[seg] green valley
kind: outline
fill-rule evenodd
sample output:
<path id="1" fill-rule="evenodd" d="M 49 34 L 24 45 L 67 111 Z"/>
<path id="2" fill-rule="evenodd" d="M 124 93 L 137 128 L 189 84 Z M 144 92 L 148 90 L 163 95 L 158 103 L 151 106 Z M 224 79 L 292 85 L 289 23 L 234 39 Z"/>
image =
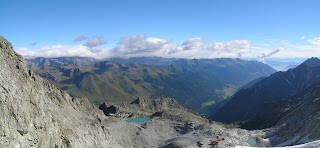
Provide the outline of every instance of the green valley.
<path id="1" fill-rule="evenodd" d="M 272 74 L 275 70 L 268 66 L 262 63 L 242 60 L 238 59 L 229 59 L 194 59 L 190 60 L 186 59 L 172 59 L 171 64 L 161 65 L 148 65 L 138 63 L 139 61 L 133 63 L 123 64 L 107 61 L 103 61 L 92 63 L 88 65 L 81 65 L 72 63 L 48 64 L 37 65 L 37 60 L 29 61 L 29 67 L 36 73 L 52 82 L 62 89 L 77 97 L 85 97 L 90 99 L 94 104 L 99 105 L 105 101 L 114 102 L 131 101 L 139 97 L 152 99 L 164 97 L 169 97 L 174 98 L 180 103 L 190 109 L 197 111 L 202 114 L 207 114 L 212 106 L 228 98 L 240 87 L 250 81 L 259 77 Z"/>

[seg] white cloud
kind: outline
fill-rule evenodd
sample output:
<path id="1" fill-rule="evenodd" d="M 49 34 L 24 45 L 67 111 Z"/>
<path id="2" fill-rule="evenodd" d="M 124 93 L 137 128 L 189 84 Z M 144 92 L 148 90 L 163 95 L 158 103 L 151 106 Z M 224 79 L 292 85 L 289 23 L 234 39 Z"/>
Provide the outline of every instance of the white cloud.
<path id="1" fill-rule="evenodd" d="M 280 49 L 277 49 L 268 53 L 265 52 L 259 55 L 258 56 L 258 61 L 263 62 L 264 62 L 265 57 L 266 58 L 274 55 L 281 51 L 283 48 L 278 48 Z"/>
<path id="2" fill-rule="evenodd" d="M 90 39 L 84 44 L 82 45 L 90 48 L 94 48 L 104 44 L 106 44 L 106 42 L 102 40 L 104 39 L 101 37 L 94 37 Z"/>
<path id="3" fill-rule="evenodd" d="M 283 47 L 283 49 L 279 52 L 277 54 L 273 55 L 273 57 L 278 58 L 302 58 L 319 57 L 320 55 L 320 49 L 318 45 L 297 45 L 293 44 L 287 47 Z"/>
<path id="4" fill-rule="evenodd" d="M 162 51 L 166 48 L 170 48 L 171 44 L 168 40 L 157 38 L 149 38 L 145 35 L 143 34 L 139 34 L 141 35 L 137 35 L 121 39 L 117 46 L 112 49 L 113 56 L 121 57 L 142 56 L 147 56 L 145 55 L 153 56 L 157 56 L 154 54 L 157 54 Z"/>
<path id="5" fill-rule="evenodd" d="M 202 38 L 191 38 L 189 39 L 183 43 L 182 44 L 181 46 L 183 50 L 196 50 L 203 49 L 205 48 L 202 42 Z"/>
<path id="6" fill-rule="evenodd" d="M 272 51 L 264 48 L 251 46 L 250 41 L 246 40 L 237 40 L 226 42 L 221 42 L 205 43 L 202 38 L 191 38 L 181 43 L 173 43 L 171 40 L 152 37 L 149 37 L 143 34 L 133 36 L 124 38 L 123 38 L 117 43 L 115 47 L 109 48 L 100 48 L 99 46 L 105 43 L 102 39 L 102 37 L 96 37 L 86 40 L 86 43 L 82 45 L 72 46 L 57 45 L 51 46 L 45 46 L 38 49 L 31 49 L 21 48 L 17 50 L 18 53 L 28 58 L 33 57 L 67 57 L 71 56 L 90 57 L 98 58 L 99 59 L 115 57 L 121 57 L 126 58 L 131 57 L 154 56 L 164 57 L 171 58 L 169 57 L 184 58 L 209 58 L 232 57 L 230 58 L 243 57 L 247 58 L 250 57 L 256 57 L 262 53 L 266 51 L 265 58 L 268 53 Z"/>
<path id="7" fill-rule="evenodd" d="M 45 46 L 39 49 L 32 50 L 25 48 L 21 48 L 17 50 L 17 52 L 27 58 L 42 57 L 48 57 L 46 58 L 53 57 L 70 57 L 74 56 L 81 57 L 94 57 L 100 59 L 105 57 L 108 53 L 105 51 L 101 51 L 97 53 L 92 52 L 89 48 L 81 45 L 77 46 L 72 46 L 72 47 L 60 45 L 56 45 L 52 46 Z"/>
<path id="8" fill-rule="evenodd" d="M 157 38 L 147 38 L 146 40 L 147 42 L 156 43 L 163 43 L 168 41 L 163 39 Z"/>
<path id="9" fill-rule="evenodd" d="M 156 38 L 150 38 L 145 35 L 141 34 L 142 35 L 137 35 L 125 38 L 124 38 L 118 43 L 116 47 L 112 49 L 113 56 L 122 57 L 128 57 L 151 56 L 170 57 L 193 58 L 201 58 L 228 57 L 237 57 L 240 55 L 245 55 L 244 53 L 249 51 L 251 46 L 249 41 L 245 40 L 237 40 L 226 43 L 221 42 L 217 42 L 212 44 L 204 44 L 202 38 L 191 38 L 181 44 L 175 44 L 168 40 Z"/>
<path id="10" fill-rule="evenodd" d="M 79 42 L 87 40 L 89 38 L 86 36 L 80 36 L 76 38 L 75 37 L 74 42 Z"/>
<path id="11" fill-rule="evenodd" d="M 237 40 L 226 43 L 222 42 L 213 43 L 210 47 L 209 45 L 208 49 L 218 52 L 217 53 L 217 54 L 228 53 L 232 54 L 236 54 L 246 52 L 250 50 L 251 46 L 249 41 L 247 40 Z"/>
<path id="12" fill-rule="evenodd" d="M 319 45 L 320 47 L 320 37 L 316 37 L 318 38 L 315 38 L 307 41 L 315 45 Z"/>
<path id="13" fill-rule="evenodd" d="M 27 48 L 20 48 L 17 50 L 23 51 L 27 51 L 29 49 Z"/>

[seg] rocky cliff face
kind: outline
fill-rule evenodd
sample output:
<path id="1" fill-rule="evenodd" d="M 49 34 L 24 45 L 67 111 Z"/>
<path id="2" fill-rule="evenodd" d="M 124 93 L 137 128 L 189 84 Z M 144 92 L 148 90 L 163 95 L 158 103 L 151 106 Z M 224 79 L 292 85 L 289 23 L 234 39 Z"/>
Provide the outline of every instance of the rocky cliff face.
<path id="1" fill-rule="evenodd" d="M 210 122 L 206 119 L 191 112 L 182 106 L 175 100 L 171 98 L 164 98 L 152 99 L 154 100 L 148 99 L 138 98 L 131 103 L 127 102 L 122 102 L 114 104 L 111 104 L 107 102 L 103 103 L 99 108 L 100 109 L 108 116 L 114 116 L 122 118 L 148 117 L 153 118 L 161 118 L 170 121 L 187 122 L 191 122 L 201 124 L 209 123 Z"/>
<path id="2" fill-rule="evenodd" d="M 37 76 L 32 72 L 27 69 L 25 61 L 21 56 L 14 52 L 10 43 L 0 36 L 0 147 L 109 147 L 116 147 L 104 126 L 102 126 L 100 122 L 103 117 L 102 112 L 95 107 L 85 99 L 72 98 L 66 93 L 58 89 L 45 80 Z"/>
<path id="3" fill-rule="evenodd" d="M 135 108 L 139 108 L 144 110 L 147 111 L 147 110 L 154 111 L 158 111 L 175 108 L 179 108 L 182 109 L 182 108 L 178 103 L 177 101 L 171 98 L 160 98 L 152 100 L 148 99 L 137 98 L 137 99 L 130 103 L 130 105 L 125 105 L 125 103 L 123 103 L 123 107 L 135 109 Z"/>
<path id="4" fill-rule="evenodd" d="M 295 102 L 291 102 L 293 97 L 298 94 L 302 92 L 313 84 L 319 82 L 320 82 L 320 71 L 319 67 L 307 66 L 310 65 L 317 65 L 318 60 L 320 64 L 320 60 L 311 59 L 306 61 L 309 65 L 304 63 L 293 69 L 291 69 L 285 72 L 278 72 L 260 81 L 249 88 L 241 90 L 233 96 L 231 100 L 216 113 L 212 117 L 213 119 L 227 123 L 240 122 L 245 122 L 243 127 L 248 128 L 265 128 L 273 126 L 276 122 L 288 112 L 282 110 L 284 105 L 285 106 L 292 108 L 296 105 Z"/>
<path id="5" fill-rule="evenodd" d="M 274 146 L 275 145 L 281 146 L 288 145 L 293 145 L 300 144 L 308 142 L 319 139 L 320 135 L 320 123 L 319 125 L 320 117 L 320 109 L 319 111 L 320 103 L 320 83 L 315 83 L 299 95 L 295 96 L 291 101 L 294 106 L 282 106 L 282 111 L 287 111 L 288 113 L 280 119 L 277 123 L 270 131 L 267 135 Z"/>

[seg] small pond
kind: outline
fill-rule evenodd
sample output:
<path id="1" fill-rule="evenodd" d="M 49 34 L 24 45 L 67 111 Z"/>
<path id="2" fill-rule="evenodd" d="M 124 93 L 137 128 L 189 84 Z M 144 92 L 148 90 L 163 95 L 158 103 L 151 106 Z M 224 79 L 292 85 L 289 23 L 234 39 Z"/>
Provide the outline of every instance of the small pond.
<path id="1" fill-rule="evenodd" d="M 258 146 L 255 139 L 252 137 L 250 137 L 247 141 L 248 144 L 253 147 L 257 147 Z"/>
<path id="2" fill-rule="evenodd" d="M 150 119 L 147 117 L 143 117 L 145 118 L 137 118 L 127 119 L 126 121 L 129 123 L 142 122 L 146 122 Z"/>

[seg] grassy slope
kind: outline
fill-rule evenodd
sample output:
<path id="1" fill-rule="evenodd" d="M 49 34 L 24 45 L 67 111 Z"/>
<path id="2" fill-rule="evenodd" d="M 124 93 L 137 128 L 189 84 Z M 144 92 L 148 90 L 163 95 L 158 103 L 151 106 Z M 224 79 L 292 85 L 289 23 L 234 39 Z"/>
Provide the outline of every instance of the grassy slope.
<path id="1" fill-rule="evenodd" d="M 186 65 L 181 65 L 181 63 L 175 63 L 169 66 L 152 66 L 140 64 L 119 64 L 111 62 L 100 62 L 90 66 L 78 67 L 68 65 L 56 67 L 54 66 L 44 66 L 43 68 L 35 67 L 31 67 L 35 72 L 52 81 L 71 94 L 78 97 L 87 97 L 93 102 L 98 105 L 106 100 L 115 102 L 126 101 L 131 101 L 138 97 L 146 98 L 171 97 L 190 108 L 195 110 L 211 105 L 206 102 L 213 102 L 217 103 L 229 97 L 236 91 L 239 86 L 239 81 L 247 81 L 241 79 L 249 79 L 264 74 L 246 74 L 249 76 L 243 76 L 244 74 L 239 68 L 230 66 L 235 63 L 221 63 L 217 66 L 209 62 L 199 66 L 191 61 L 187 61 Z M 240 75 L 242 77 L 234 77 Z"/>

